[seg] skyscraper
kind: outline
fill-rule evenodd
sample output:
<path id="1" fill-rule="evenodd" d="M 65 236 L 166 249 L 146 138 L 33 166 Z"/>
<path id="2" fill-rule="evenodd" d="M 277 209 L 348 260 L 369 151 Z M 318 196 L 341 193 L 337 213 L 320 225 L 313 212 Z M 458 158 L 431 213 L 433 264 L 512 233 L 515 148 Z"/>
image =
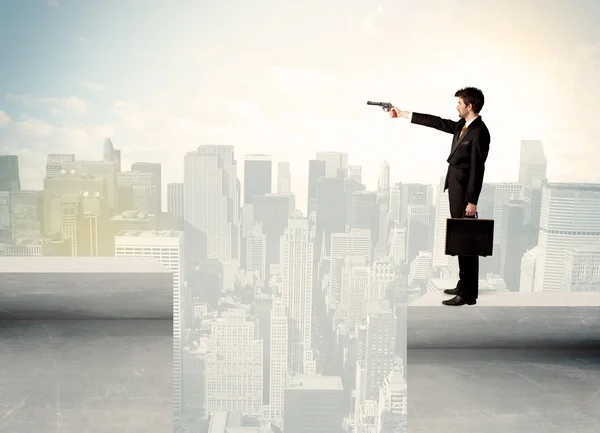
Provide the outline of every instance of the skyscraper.
<path id="1" fill-rule="evenodd" d="M 270 155 L 256 154 L 251 155 L 246 155 L 244 163 L 244 204 L 253 204 L 255 196 L 268 194 L 272 192 L 272 163 Z"/>
<path id="2" fill-rule="evenodd" d="M 185 155 L 184 164 L 184 224 L 186 255 L 187 262 L 193 264 L 207 259 L 228 260 L 238 257 L 239 215 L 239 185 L 237 181 L 237 166 L 234 156 L 233 146 L 213 146 L 207 145 L 198 147 L 197 152 L 190 152 Z"/>
<path id="3" fill-rule="evenodd" d="M 150 212 L 158 216 L 162 210 L 162 168 L 160 163 L 142 162 L 137 162 L 131 165 L 131 172 L 149 173 L 151 175 L 150 196 Z"/>
<path id="4" fill-rule="evenodd" d="M 14 155 L 0 155 L 0 191 L 6 191 L 11 192 L 21 190 L 20 182 L 19 167 L 18 156 Z"/>
<path id="5" fill-rule="evenodd" d="M 289 344 L 289 370 L 298 373 L 305 373 L 304 366 L 305 352 L 312 350 L 312 297 L 313 245 L 310 234 L 308 219 L 304 218 L 290 218 L 282 239 L 283 244 L 281 250 L 282 300 L 287 309 L 290 324 L 288 332 Z"/>
<path id="6" fill-rule="evenodd" d="M 308 183 L 307 208 L 307 217 L 311 217 L 312 212 L 315 212 L 317 207 L 317 184 L 319 179 L 325 177 L 326 171 L 326 162 L 321 160 L 309 160 Z"/>
<path id="7" fill-rule="evenodd" d="M 345 169 L 348 165 L 348 155 L 347 153 L 332 151 L 320 151 L 316 153 L 316 159 L 319 160 L 324 161 L 326 167 L 325 177 L 332 178 L 338 177 L 339 169 Z"/>
<path id="8" fill-rule="evenodd" d="M 291 193 L 291 183 L 290 162 L 278 162 L 278 182 L 277 193 L 284 194 Z"/>
<path id="9" fill-rule="evenodd" d="M 167 186 L 167 212 L 175 217 L 179 218 L 183 218 L 184 212 L 184 183 L 169 183 Z"/>
<path id="10" fill-rule="evenodd" d="M 389 191 L 390 187 L 390 167 L 387 160 L 382 163 L 380 170 L 380 173 L 378 181 L 378 191 Z"/>
<path id="11" fill-rule="evenodd" d="M 562 291 L 563 284 L 565 255 L 568 248 L 600 245 L 600 184 L 577 184 L 549 183 L 543 187 L 542 195 L 539 238 L 533 291 L 537 292 L 546 291 Z"/>
<path id="12" fill-rule="evenodd" d="M 547 172 L 547 158 L 546 158 L 542 142 L 539 140 L 522 140 L 521 145 L 519 171 L 519 184 L 526 188 L 531 187 L 533 179 L 545 179 Z"/>

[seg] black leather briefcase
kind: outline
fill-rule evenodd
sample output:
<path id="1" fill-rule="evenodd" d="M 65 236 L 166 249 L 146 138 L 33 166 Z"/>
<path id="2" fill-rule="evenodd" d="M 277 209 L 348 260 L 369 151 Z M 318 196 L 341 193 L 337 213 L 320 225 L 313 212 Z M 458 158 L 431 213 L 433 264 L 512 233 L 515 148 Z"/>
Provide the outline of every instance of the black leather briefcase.
<path id="1" fill-rule="evenodd" d="M 482 256 L 484 257 L 493 255 L 494 232 L 494 219 L 481 219 L 476 216 L 475 218 L 470 217 L 460 218 L 448 218 L 446 226 L 446 237 L 445 254 L 452 256 Z"/>

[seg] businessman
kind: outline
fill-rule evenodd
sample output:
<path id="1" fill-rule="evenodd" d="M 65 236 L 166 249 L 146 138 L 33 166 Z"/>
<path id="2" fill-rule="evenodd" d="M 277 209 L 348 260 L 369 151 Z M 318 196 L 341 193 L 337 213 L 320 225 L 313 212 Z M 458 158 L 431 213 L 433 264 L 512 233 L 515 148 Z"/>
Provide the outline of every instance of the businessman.
<path id="1" fill-rule="evenodd" d="M 451 218 L 476 217 L 477 205 L 482 188 L 486 160 L 488 155 L 490 142 L 490 132 L 479 114 L 484 104 L 484 96 L 480 89 L 469 87 L 459 90 L 454 94 L 458 101 L 457 109 L 460 120 L 456 121 L 427 114 L 402 111 L 395 107 L 388 110 L 390 117 L 395 118 L 403 117 L 409 119 L 412 123 L 436 129 L 453 135 L 451 149 L 447 161 L 449 165 L 445 181 L 444 191 L 448 190 Z M 459 256 L 459 280 L 456 288 L 444 290 L 446 294 L 455 295 L 452 299 L 443 301 L 443 304 L 452 306 L 475 305 L 478 297 L 479 256 Z"/>

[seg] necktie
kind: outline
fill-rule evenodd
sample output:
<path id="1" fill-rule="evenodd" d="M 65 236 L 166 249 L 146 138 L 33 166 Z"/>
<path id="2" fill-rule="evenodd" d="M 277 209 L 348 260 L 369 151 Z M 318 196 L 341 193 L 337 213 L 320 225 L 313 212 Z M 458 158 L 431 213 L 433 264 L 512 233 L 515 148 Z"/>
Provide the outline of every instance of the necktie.
<path id="1" fill-rule="evenodd" d="M 467 127 L 466 125 L 464 126 L 463 127 L 460 133 L 459 138 L 462 137 L 462 136 L 465 131 Z"/>

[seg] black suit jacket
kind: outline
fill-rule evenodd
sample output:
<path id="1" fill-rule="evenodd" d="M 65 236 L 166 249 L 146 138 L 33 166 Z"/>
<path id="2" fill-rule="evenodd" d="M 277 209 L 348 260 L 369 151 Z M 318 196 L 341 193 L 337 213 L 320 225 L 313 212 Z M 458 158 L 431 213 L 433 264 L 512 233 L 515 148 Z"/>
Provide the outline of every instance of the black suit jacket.
<path id="1" fill-rule="evenodd" d="M 433 128 L 453 135 L 451 150 L 447 161 L 449 165 L 445 181 L 444 191 L 449 189 L 449 200 L 470 203 L 477 205 L 482 188 L 485 169 L 485 163 L 489 152 L 490 138 L 489 130 L 480 116 L 473 120 L 460 138 L 459 137 L 461 131 L 466 122 L 463 118 L 457 121 L 421 113 L 412 113 L 412 123 Z"/>

